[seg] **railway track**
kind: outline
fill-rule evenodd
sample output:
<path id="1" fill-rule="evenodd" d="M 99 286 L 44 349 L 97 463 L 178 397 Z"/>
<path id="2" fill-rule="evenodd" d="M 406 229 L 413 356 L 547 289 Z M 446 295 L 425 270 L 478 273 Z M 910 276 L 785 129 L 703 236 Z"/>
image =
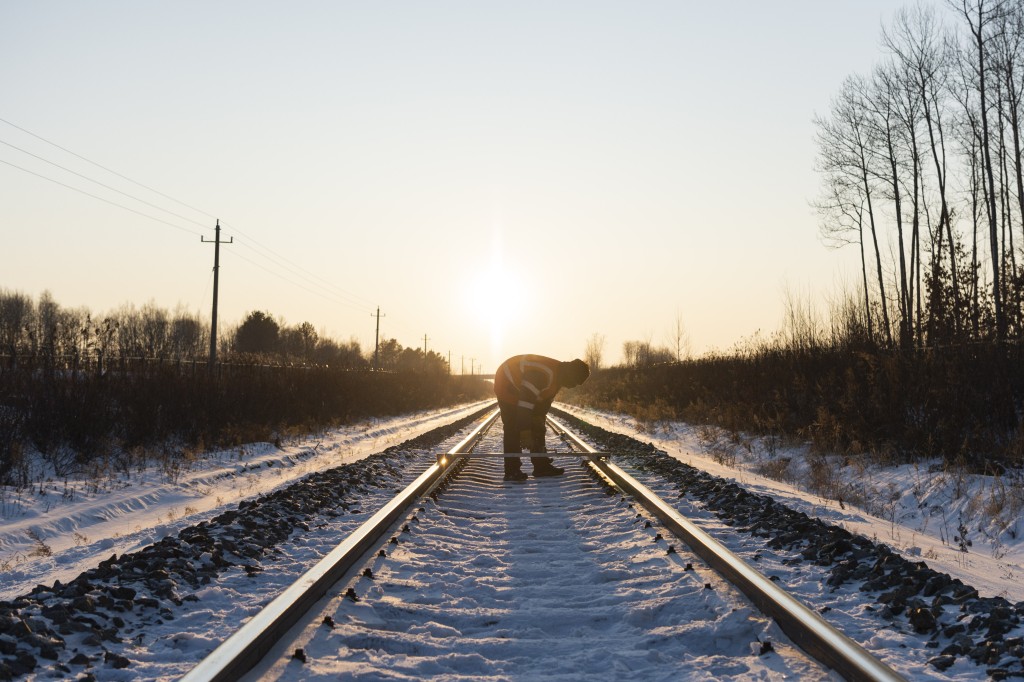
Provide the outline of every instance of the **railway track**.
<path id="1" fill-rule="evenodd" d="M 437 675 L 491 678 L 576 678 L 580 676 L 651 678 L 749 676 L 831 679 L 836 672 L 848 679 L 893 680 L 901 678 L 681 516 L 632 477 L 555 421 L 548 433 L 549 452 L 567 455 L 565 476 L 517 483 L 503 482 L 500 457 L 479 454 L 500 452 L 501 436 L 493 415 L 427 470 L 326 557 L 186 675 L 184 680 L 416 677 L 428 658 Z"/>

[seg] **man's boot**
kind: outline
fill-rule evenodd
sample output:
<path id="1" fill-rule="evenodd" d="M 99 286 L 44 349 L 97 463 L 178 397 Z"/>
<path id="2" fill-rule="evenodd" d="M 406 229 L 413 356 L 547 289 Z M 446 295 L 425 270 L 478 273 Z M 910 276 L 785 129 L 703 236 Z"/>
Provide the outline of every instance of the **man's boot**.
<path id="1" fill-rule="evenodd" d="M 564 469 L 553 465 L 553 460 L 548 457 L 532 457 L 531 460 L 533 464 L 533 474 L 535 478 L 540 477 L 549 477 L 563 475 Z"/>
<path id="2" fill-rule="evenodd" d="M 529 476 L 521 470 L 521 460 L 517 458 L 506 458 L 504 466 L 504 480 L 509 481 L 525 481 Z"/>

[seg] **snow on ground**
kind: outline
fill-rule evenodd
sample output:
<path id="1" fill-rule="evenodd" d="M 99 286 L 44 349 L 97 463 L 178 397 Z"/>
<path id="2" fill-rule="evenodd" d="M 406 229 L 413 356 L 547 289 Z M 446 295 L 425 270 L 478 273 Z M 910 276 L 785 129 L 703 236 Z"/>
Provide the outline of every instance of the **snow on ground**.
<path id="1" fill-rule="evenodd" d="M 364 422 L 282 445 L 256 444 L 207 454 L 175 478 L 155 467 L 96 482 L 83 479 L 51 480 L 26 492 L 0 488 L 0 599 L 10 599 L 38 585 L 68 580 L 113 554 L 128 553 L 238 505 L 238 501 L 276 489 L 309 473 L 362 458 L 478 410 L 483 402 L 461 407 Z M 775 445 L 763 441 L 733 442 L 715 430 L 672 423 L 648 431 L 625 416 L 561 405 L 586 421 L 653 443 L 675 457 L 850 530 L 872 538 L 977 587 L 984 596 L 1002 595 L 1013 601 L 1024 600 L 1024 586 L 1020 585 L 1024 548 L 1015 536 L 1022 527 L 1011 502 L 1002 502 L 1003 519 L 994 521 L 991 491 L 1017 492 L 1010 479 L 964 475 L 920 466 L 855 468 L 836 461 L 823 468 L 804 448 Z M 267 559 L 264 571 L 250 576 L 239 566 L 189 597 L 184 604 L 122 646 L 135 664 L 127 670 L 102 669 L 104 680 L 176 679 L 231 631 L 322 556 L 391 494 L 383 490 L 363 503 L 362 511 L 329 521 L 307 533 L 297 533 L 280 549 L 280 560 Z M 984 670 L 962 660 L 945 675 L 928 668 L 901 671 L 913 679 L 984 678 Z M 879 626 L 868 648 L 916 650 L 924 647 L 912 637 Z M 488 661 L 472 655 L 445 673 L 451 680 L 485 676 Z M 826 474 L 843 497 L 842 503 L 810 492 L 801 484 Z M 486 582 L 474 577 L 466 580 L 466 603 L 494 598 Z M 792 579 L 811 601 L 822 580 L 810 568 Z M 511 550 L 528 551 L 537 534 L 525 528 L 508 537 Z M 565 679 L 615 679 L 616 670 L 587 667 Z M 714 676 L 713 648 L 692 650 L 694 662 Z M 747 678 L 782 679 L 786 674 L 769 666 L 746 671 Z M 634 542 L 608 560 L 628 564 L 638 560 Z M 530 628 L 528 610 L 508 615 L 517 631 Z M 476 557 L 457 570 L 487 569 L 487 557 Z M 587 523 L 572 521 L 579 545 L 586 544 Z M 471 631 L 479 619 L 469 616 L 448 626 Z M 758 474 L 766 467 L 784 472 L 785 483 Z M 564 585 L 558 600 L 586 599 Z M 417 672 L 429 677 L 432 663 L 426 656 Z M 851 619 L 836 626 L 871 627 Z M 609 611 L 604 617 L 614 622 L 620 617 Z M 652 607 L 648 615 L 657 616 L 660 607 Z M 553 483 L 530 479 L 529 485 Z"/>
<path id="2" fill-rule="evenodd" d="M 940 460 L 892 466 L 846 462 L 844 458 L 813 456 L 806 446 L 783 445 L 770 440 L 733 437 L 717 429 L 674 422 L 659 423 L 654 429 L 622 414 L 559 405 L 563 409 L 590 423 L 652 443 L 680 461 L 736 482 L 752 492 L 769 495 L 789 507 L 884 544 L 913 561 L 924 561 L 933 569 L 944 572 L 977 588 L 981 596 L 1001 596 L 1012 602 L 1024 601 L 1024 480 L 1021 472 L 985 476 L 943 467 Z M 811 481 L 824 482 L 825 488 L 837 494 L 830 497 L 809 490 Z M 781 475 L 782 481 L 758 473 L 767 469 Z"/>
<path id="3" fill-rule="evenodd" d="M 277 489 L 310 473 L 361 459 L 480 409 L 485 401 L 469 405 L 361 422 L 296 440 L 279 448 L 269 443 L 254 443 L 235 448 L 209 452 L 193 462 L 188 470 L 170 473 L 155 465 L 140 471 L 114 472 L 99 482 L 80 475 L 58 479 L 39 462 L 35 478 L 42 480 L 25 491 L 0 486 L 0 600 L 8 600 L 41 584 L 50 584 L 55 580 L 67 581 L 111 555 L 129 553 L 236 506 L 240 501 Z"/>

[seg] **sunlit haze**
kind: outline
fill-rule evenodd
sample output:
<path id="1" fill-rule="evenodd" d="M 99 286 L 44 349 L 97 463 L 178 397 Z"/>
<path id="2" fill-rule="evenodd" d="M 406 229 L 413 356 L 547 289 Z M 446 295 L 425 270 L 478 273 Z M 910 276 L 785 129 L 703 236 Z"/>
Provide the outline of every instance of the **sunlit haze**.
<path id="1" fill-rule="evenodd" d="M 637 339 L 665 345 L 679 315 L 697 354 L 779 328 L 787 289 L 823 302 L 858 280 L 855 250 L 835 251 L 823 247 L 810 203 L 818 193 L 812 117 L 825 111 L 846 75 L 867 71 L 881 58 L 880 27 L 905 3 L 888 0 L 769 2 L 173 2 L 0 2 L 0 210 L 5 255 L 0 287 L 36 296 L 48 289 L 60 305 L 106 312 L 129 302 L 210 314 L 212 288 L 213 239 L 215 218 L 233 243 L 221 248 L 220 315 L 222 331 L 261 309 L 293 325 L 305 321 L 339 340 L 355 339 L 372 352 L 378 305 L 382 336 L 451 356 L 452 369 L 490 373 L 508 355 L 531 351 L 565 359 L 582 356 L 590 335 L 605 335 L 605 363 L 620 361 L 622 342 Z"/>

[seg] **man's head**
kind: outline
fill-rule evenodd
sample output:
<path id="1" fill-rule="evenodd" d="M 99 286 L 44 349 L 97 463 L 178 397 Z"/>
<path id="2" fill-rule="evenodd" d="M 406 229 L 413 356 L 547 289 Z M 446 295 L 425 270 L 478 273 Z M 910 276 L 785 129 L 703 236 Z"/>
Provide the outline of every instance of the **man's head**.
<path id="1" fill-rule="evenodd" d="M 572 388 L 580 385 L 590 377 L 590 368 L 585 362 L 579 359 L 576 359 L 570 362 L 561 362 L 559 369 L 559 380 L 561 385 L 567 388 Z"/>

